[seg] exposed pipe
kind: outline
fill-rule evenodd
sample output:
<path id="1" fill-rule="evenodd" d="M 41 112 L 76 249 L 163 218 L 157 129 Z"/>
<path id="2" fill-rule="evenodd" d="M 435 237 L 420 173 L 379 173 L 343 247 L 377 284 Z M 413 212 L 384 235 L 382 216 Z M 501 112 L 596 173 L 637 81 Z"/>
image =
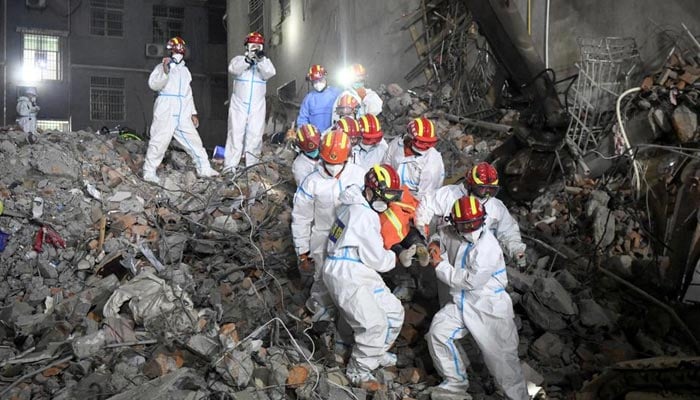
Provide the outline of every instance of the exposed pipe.
<path id="1" fill-rule="evenodd" d="M 527 3 L 527 26 L 528 36 L 532 36 L 531 28 L 532 12 L 532 0 L 528 0 Z"/>
<path id="2" fill-rule="evenodd" d="M 547 69 L 550 68 L 549 59 L 549 46 L 550 24 L 550 4 L 551 0 L 546 0 L 545 17 L 545 39 L 544 44 L 545 48 L 544 51 L 545 66 Z"/>
<path id="3" fill-rule="evenodd" d="M 616 105 L 616 114 L 619 127 L 625 143 L 626 148 L 625 151 L 631 150 L 631 145 L 627 136 L 622 119 L 621 112 L 621 103 L 623 98 L 630 94 L 635 93 L 641 91 L 641 87 L 636 87 L 627 90 L 620 95 L 617 100 Z M 631 154 L 632 163 L 634 172 L 634 182 L 637 196 L 638 198 L 641 187 L 641 181 L 638 163 L 634 158 L 634 154 Z"/>
<path id="4" fill-rule="evenodd" d="M 3 0 L 3 64 L 2 62 L 3 70 L 3 126 L 7 126 L 7 60 L 7 0 Z"/>

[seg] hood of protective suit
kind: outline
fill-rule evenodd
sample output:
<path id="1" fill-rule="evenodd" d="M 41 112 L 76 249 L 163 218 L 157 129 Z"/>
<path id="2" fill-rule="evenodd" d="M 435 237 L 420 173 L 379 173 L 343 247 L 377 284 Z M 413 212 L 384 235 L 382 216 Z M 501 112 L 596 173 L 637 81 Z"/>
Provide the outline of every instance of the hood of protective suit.
<path id="1" fill-rule="evenodd" d="M 357 185 L 351 185 L 342 192 L 339 197 L 340 202 L 347 205 L 354 204 L 367 204 L 367 203 L 362 192 L 363 188 Z"/>

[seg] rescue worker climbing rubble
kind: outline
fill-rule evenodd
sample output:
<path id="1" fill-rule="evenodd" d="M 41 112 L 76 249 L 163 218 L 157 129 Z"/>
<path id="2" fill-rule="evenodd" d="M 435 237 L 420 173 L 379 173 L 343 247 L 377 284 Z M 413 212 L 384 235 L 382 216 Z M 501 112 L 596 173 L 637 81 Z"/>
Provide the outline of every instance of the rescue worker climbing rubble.
<path id="1" fill-rule="evenodd" d="M 399 334 L 404 318 L 404 310 L 399 300 L 393 296 L 379 274 L 393 269 L 395 265 L 395 254 L 383 247 L 378 214 L 386 210 L 390 202 L 399 195 L 398 186 L 398 175 L 389 167 L 376 165 L 364 175 L 364 190 L 362 184 L 349 186 L 340 196 L 341 205 L 337 210 L 335 221 L 330 230 L 327 249 L 328 255 L 322 271 L 322 276 L 333 300 L 340 310 L 341 316 L 350 326 L 354 333 L 354 347 L 345 373 L 353 384 L 371 390 L 377 390 L 378 384 L 372 372 L 379 367 L 396 365 L 396 355 L 388 352 Z"/>
<path id="2" fill-rule="evenodd" d="M 264 133 L 266 104 L 265 98 L 267 81 L 276 74 L 275 67 L 264 52 L 264 38 L 259 32 L 252 32 L 246 38 L 244 43 L 246 50 L 244 54 L 235 57 L 229 62 L 228 71 L 234 77 L 233 90 L 229 105 L 228 126 L 227 138 L 225 148 L 224 172 L 234 175 L 242 157 L 245 157 L 246 167 L 252 166 L 260 161 L 262 146 L 262 138 Z"/>
<path id="3" fill-rule="evenodd" d="M 311 66 L 306 78 L 312 84 L 313 90 L 308 93 L 303 99 L 297 119 L 295 124 L 299 127 L 305 124 L 311 124 L 317 127 L 320 132 L 324 132 L 331 127 L 335 101 L 340 94 L 342 90 L 327 84 L 327 72 L 323 66 L 317 64 Z"/>
<path id="4" fill-rule="evenodd" d="M 486 221 L 486 228 L 494 234 L 504 249 L 505 254 L 516 263 L 519 268 L 524 269 L 527 265 L 527 259 L 525 255 L 526 246 L 522 241 L 517 221 L 512 217 L 507 208 L 501 200 L 495 197 L 499 190 L 498 172 L 491 164 L 483 162 L 476 165 L 465 173 L 465 184 L 446 185 L 424 199 L 418 207 L 417 216 L 417 224 L 423 233 L 435 214 L 440 217 L 448 216 L 454 202 L 461 197 L 469 194 L 475 196 L 485 208 L 487 214 Z M 443 222 L 438 226 L 446 224 Z"/>
<path id="5" fill-rule="evenodd" d="M 457 341 L 469 333 L 478 345 L 488 369 L 509 400 L 524 400 L 529 398 L 518 355 L 518 336 L 511 298 L 506 291 L 507 277 L 503 254 L 495 237 L 485 226 L 486 213 L 480 201 L 475 196 L 464 196 L 454 202 L 449 217 L 449 225 L 443 226 L 430 244 L 431 265 L 435 267 L 437 278 L 449 286 L 452 300 L 435 315 L 426 338 L 433 363 L 444 380 L 431 394 L 433 400 L 441 399 L 440 394 L 465 393 L 470 384 L 466 369 L 468 362 Z"/>
<path id="6" fill-rule="evenodd" d="M 299 149 L 299 153 L 292 164 L 292 171 L 295 182 L 298 187 L 306 176 L 313 172 L 317 164 L 319 157 L 320 150 L 319 149 L 321 136 L 319 130 L 313 124 L 306 124 L 300 126 L 296 133 L 295 139 L 296 145 Z"/>
<path id="7" fill-rule="evenodd" d="M 355 98 L 359 106 L 356 117 L 357 118 L 367 114 L 379 115 L 382 111 L 383 102 L 377 93 L 371 89 L 365 87 L 367 75 L 367 72 L 364 66 L 360 64 L 353 64 L 347 69 L 346 73 L 350 75 L 350 87 L 346 88 L 336 100 L 333 109 L 335 111 L 343 96 L 347 94 Z M 340 117 L 336 111 L 333 117 L 334 122 Z"/>
<path id="8" fill-rule="evenodd" d="M 167 42 L 166 47 L 171 53 L 170 57 L 163 58 L 162 63 L 156 66 L 150 75 L 148 82 L 150 88 L 158 93 L 153 112 L 153 120 L 150 130 L 150 138 L 143 168 L 143 179 L 149 182 L 161 184 L 156 172 L 173 137 L 179 142 L 194 162 L 199 177 L 212 177 L 220 175 L 210 165 L 207 154 L 197 131 L 199 121 L 194 103 L 190 84 L 192 79 L 191 74 L 183 59 L 185 55 L 185 41 L 179 37 L 174 37 Z"/>
<path id="9" fill-rule="evenodd" d="M 391 142 L 382 163 L 391 164 L 400 174 L 402 184 L 407 185 L 411 192 L 420 202 L 426 196 L 434 192 L 441 187 L 444 179 L 444 165 L 442 156 L 435 148 L 438 138 L 433 122 L 423 117 L 408 122 L 407 133 L 404 137 L 398 137 Z"/>
<path id="10" fill-rule="evenodd" d="M 364 169 L 368 169 L 374 165 L 382 162 L 388 148 L 388 144 L 383 137 L 383 133 L 380 122 L 376 116 L 372 114 L 367 114 L 358 119 L 358 123 L 360 127 L 361 135 L 361 140 L 357 147 L 353 148 L 355 155 L 355 163 L 359 165 Z"/>
<path id="11" fill-rule="evenodd" d="M 298 266 L 302 275 L 313 276 L 313 282 L 307 306 L 314 314 L 313 321 L 330 321 L 334 319 L 334 306 L 320 277 L 321 268 L 325 259 L 326 245 L 330 228 L 335 218 L 335 210 L 339 203 L 340 193 L 352 184 L 363 186 L 364 172 L 357 166 L 348 162 L 351 150 L 349 136 L 340 130 L 334 130 L 322 137 L 320 149 L 320 159 L 315 170 L 304 179 L 296 191 L 293 202 L 291 231 L 298 260 Z"/>

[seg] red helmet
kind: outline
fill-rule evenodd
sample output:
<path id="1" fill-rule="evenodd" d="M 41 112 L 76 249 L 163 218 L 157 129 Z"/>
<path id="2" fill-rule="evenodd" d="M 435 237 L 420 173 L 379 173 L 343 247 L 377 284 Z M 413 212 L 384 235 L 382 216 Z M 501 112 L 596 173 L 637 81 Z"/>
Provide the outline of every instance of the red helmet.
<path id="1" fill-rule="evenodd" d="M 297 140 L 297 144 L 300 149 L 304 152 L 308 153 L 313 151 L 319 148 L 320 144 L 320 134 L 318 130 L 314 125 L 310 124 L 305 124 L 300 127 L 296 132 Z"/>
<path id="2" fill-rule="evenodd" d="M 481 162 L 468 171 L 465 175 L 468 191 L 481 198 L 486 197 L 495 197 L 499 190 L 498 172 L 492 165 L 486 162 Z"/>
<path id="3" fill-rule="evenodd" d="M 450 222 L 456 229 L 460 233 L 469 233 L 474 231 L 483 226 L 486 216 L 484 208 L 480 201 L 476 197 L 469 195 L 459 198 L 453 205 L 450 217 Z"/>
<path id="4" fill-rule="evenodd" d="M 264 43 L 264 38 L 261 33 L 256 32 L 252 32 L 247 35 L 247 36 L 244 42 L 244 45 L 251 43 L 263 45 Z"/>
<path id="5" fill-rule="evenodd" d="M 169 40 L 166 45 L 166 49 L 172 53 L 185 54 L 185 49 L 186 43 L 181 37 L 177 36 L 170 39 Z"/>
<path id="6" fill-rule="evenodd" d="M 325 69 L 322 65 L 316 64 L 317 65 L 312 65 L 308 72 L 307 76 L 307 80 L 314 82 L 322 79 L 326 77 L 327 73 Z"/>
<path id="7" fill-rule="evenodd" d="M 337 106 L 336 107 L 336 112 L 340 115 L 348 115 L 350 114 L 355 115 L 360 106 L 359 102 L 353 95 L 349 94 L 345 94 L 341 96 Z"/>
<path id="8" fill-rule="evenodd" d="M 337 128 L 341 130 L 346 133 L 352 142 L 357 142 L 361 138 L 361 134 L 360 127 L 357 120 L 351 117 L 341 117 L 336 124 Z"/>
<path id="9" fill-rule="evenodd" d="M 362 134 L 362 140 L 364 144 L 369 145 L 373 145 L 380 142 L 383 138 L 383 134 L 380 123 L 378 119 L 375 115 L 371 114 L 366 114 L 359 119 L 359 123 Z"/>
<path id="10" fill-rule="evenodd" d="M 350 70 L 352 73 L 354 77 L 355 81 L 364 81 L 366 78 L 366 70 L 364 66 L 361 64 L 357 63 L 352 65 L 351 64 Z"/>
<path id="11" fill-rule="evenodd" d="M 351 149 L 350 142 L 348 135 L 340 129 L 336 129 L 326 134 L 321 142 L 320 151 L 320 158 L 328 164 L 340 164 L 344 163 L 348 160 Z"/>
<path id="12" fill-rule="evenodd" d="M 365 188 L 372 191 L 374 199 L 380 199 L 386 202 L 397 201 L 401 201 L 402 191 L 401 184 L 399 175 L 391 165 L 385 164 L 380 165 L 376 163 L 365 175 Z"/>
<path id="13" fill-rule="evenodd" d="M 411 142 L 413 146 L 419 150 L 427 150 L 435 146 L 438 140 L 434 124 L 428 119 L 424 117 L 413 119 L 407 126 L 407 131 L 412 140 Z"/>

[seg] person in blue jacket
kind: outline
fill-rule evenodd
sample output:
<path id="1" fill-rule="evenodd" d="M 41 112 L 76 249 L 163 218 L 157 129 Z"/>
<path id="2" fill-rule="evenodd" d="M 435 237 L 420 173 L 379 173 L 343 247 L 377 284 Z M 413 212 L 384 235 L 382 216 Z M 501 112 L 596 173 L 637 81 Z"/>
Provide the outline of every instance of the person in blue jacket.
<path id="1" fill-rule="evenodd" d="M 306 124 L 311 124 L 317 127 L 320 132 L 323 132 L 330 128 L 332 123 L 333 105 L 336 99 L 341 93 L 340 89 L 327 85 L 327 72 L 322 65 L 317 64 L 310 67 L 307 78 L 312 84 L 314 90 L 309 92 L 302 101 L 298 117 L 296 121 L 296 126 L 300 127 Z"/>

